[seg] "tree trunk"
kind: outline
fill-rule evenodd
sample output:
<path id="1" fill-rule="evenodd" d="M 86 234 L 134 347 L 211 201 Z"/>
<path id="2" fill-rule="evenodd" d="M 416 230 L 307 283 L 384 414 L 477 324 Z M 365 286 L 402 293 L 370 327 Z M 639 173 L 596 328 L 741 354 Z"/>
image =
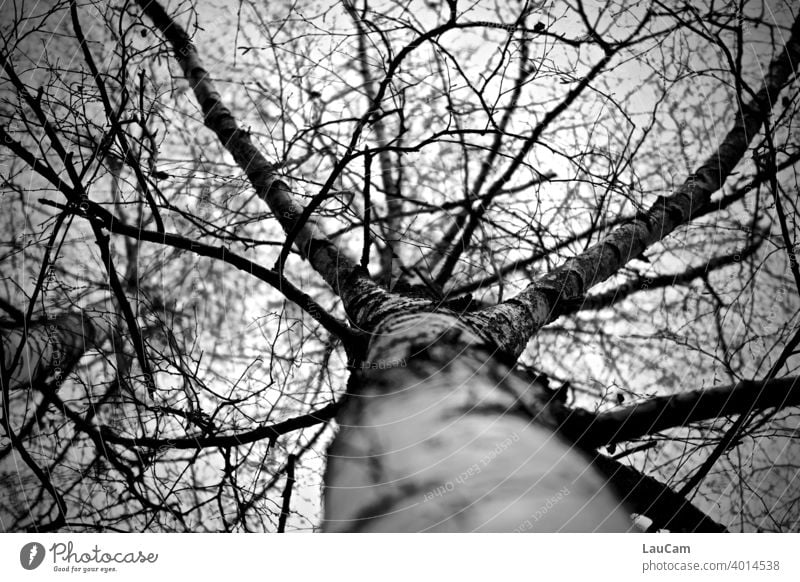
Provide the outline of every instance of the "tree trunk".
<path id="1" fill-rule="evenodd" d="M 341 428 L 329 451 L 326 475 L 324 530 L 332 532 L 459 531 L 591 531 L 622 532 L 631 528 L 630 516 L 586 456 L 553 433 L 536 397 L 539 387 L 530 384 L 492 354 L 486 343 L 454 316 L 443 313 L 398 313 L 385 319 L 374 334 L 367 358 L 351 378 L 347 401 L 337 419 Z"/>
<path id="2" fill-rule="evenodd" d="M 511 368 L 533 335 L 586 293 L 678 227 L 708 211 L 710 198 L 731 173 L 768 117 L 773 102 L 792 75 L 800 54 L 800 18 L 793 26 L 791 38 L 765 74 L 762 87 L 743 108 L 719 148 L 672 194 L 658 197 L 647 211 L 611 231 L 601 242 L 533 282 L 523 292 L 495 306 L 461 315 L 420 299 L 413 300 L 385 290 L 326 235 L 312 215 L 329 193 L 335 178 L 347 162 L 403 55 L 455 24 L 455 9 L 450 22 L 417 38 L 393 59 L 368 111 L 359 119 L 347 150 L 320 191 L 305 208 L 295 201 L 289 188 L 223 103 L 189 36 L 154 0 L 137 1 L 171 45 L 204 115 L 205 126 L 214 131 L 288 235 L 275 269 L 264 274 L 278 278 L 292 244 L 340 298 L 355 331 L 348 350 L 356 367 L 337 421 L 341 428 L 329 450 L 325 481 L 325 531 L 628 531 L 631 526 L 629 514 L 590 457 L 561 438 L 545 390 L 514 373 Z M 628 413 L 632 419 L 653 422 L 652 411 L 646 405 Z M 530 149 L 545 126 L 541 123 L 525 143 Z M 689 515 L 689 530 L 704 520 Z M 371 338 L 364 354 L 361 333 Z M 657 483 L 647 483 L 651 489 L 662 495 Z M 558 107 L 547 113 L 551 118 L 561 112 Z M 597 71 L 611 59 L 608 52 Z"/>
<path id="3" fill-rule="evenodd" d="M 49 378 L 58 386 L 67 376 L 90 344 L 95 340 L 95 330 L 89 320 L 76 313 L 71 313 L 47 320 L 37 321 L 27 328 L 27 338 L 24 327 L 15 327 L 4 330 L 2 335 L 3 363 L 3 380 L 8 382 L 9 390 L 40 386 Z M 16 356 L 23 341 L 25 346 Z"/>

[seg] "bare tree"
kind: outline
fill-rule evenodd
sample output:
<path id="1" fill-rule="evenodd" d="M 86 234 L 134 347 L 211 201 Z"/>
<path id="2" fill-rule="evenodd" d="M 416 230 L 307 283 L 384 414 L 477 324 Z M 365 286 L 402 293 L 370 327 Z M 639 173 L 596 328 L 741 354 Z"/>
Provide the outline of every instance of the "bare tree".
<path id="1" fill-rule="evenodd" d="M 681 531 L 796 530 L 799 522 L 796 437 L 798 318 L 796 167 L 800 17 L 790 5 L 766 0 L 728 4 L 535 2 L 482 5 L 350 2 L 269 6 L 242 1 L 234 15 L 212 5 L 63 1 L 43 11 L 10 10 L 1 34 L 4 221 L 8 231 L 4 256 L 0 526 L 3 530 L 444 531 L 625 531 L 639 527 Z"/>

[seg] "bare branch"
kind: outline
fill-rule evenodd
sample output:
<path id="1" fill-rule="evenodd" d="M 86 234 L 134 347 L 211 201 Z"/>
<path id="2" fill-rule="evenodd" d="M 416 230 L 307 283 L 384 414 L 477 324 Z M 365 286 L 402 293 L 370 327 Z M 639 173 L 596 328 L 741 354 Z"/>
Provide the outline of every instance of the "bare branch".
<path id="1" fill-rule="evenodd" d="M 559 302 L 579 299 L 591 287 L 607 279 L 631 260 L 640 256 L 644 250 L 694 218 L 708 206 L 712 194 L 719 189 L 746 152 L 750 143 L 758 133 L 783 87 L 790 81 L 796 65 L 800 60 L 800 17 L 794 23 L 791 37 L 778 57 L 772 62 L 764 79 L 763 87 L 749 104 L 744 105 L 734 125 L 715 152 L 671 195 L 660 196 L 650 208 L 631 221 L 613 230 L 603 241 L 532 283 L 521 293 L 497 306 L 470 316 L 478 325 L 485 326 L 496 338 L 497 343 L 508 355 L 519 356 L 531 336 L 542 326 L 558 317 L 561 313 Z"/>
<path id="2" fill-rule="evenodd" d="M 745 381 L 737 384 L 689 391 L 667 396 L 654 397 L 634 405 L 620 408 L 595 415 L 581 409 L 558 411 L 562 418 L 560 430 L 581 445 L 592 448 L 608 444 L 631 440 L 672 428 L 685 427 L 691 423 L 747 413 L 748 411 L 790 407 L 800 405 L 800 377 L 786 377 L 759 381 Z"/>

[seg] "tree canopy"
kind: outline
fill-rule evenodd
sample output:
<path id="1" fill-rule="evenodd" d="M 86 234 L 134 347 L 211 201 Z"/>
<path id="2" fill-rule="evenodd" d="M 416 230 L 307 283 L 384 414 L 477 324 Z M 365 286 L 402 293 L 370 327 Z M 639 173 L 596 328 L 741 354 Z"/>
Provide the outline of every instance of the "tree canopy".
<path id="1" fill-rule="evenodd" d="M 0 418 L 0 530 L 241 531 L 316 530 L 320 523 L 325 453 L 352 370 L 371 365 L 363 353 L 372 331 L 358 318 L 387 297 L 408 297 L 484 330 L 504 361 L 535 384 L 552 427 L 589 452 L 649 528 L 712 531 L 796 531 L 800 522 L 797 366 L 800 276 L 797 260 L 800 19 L 791 1 L 560 1 L 482 2 L 316 1 L 239 3 L 63 0 L 46 5 L 4 5 L 0 40 L 1 240 L 2 414 Z"/>

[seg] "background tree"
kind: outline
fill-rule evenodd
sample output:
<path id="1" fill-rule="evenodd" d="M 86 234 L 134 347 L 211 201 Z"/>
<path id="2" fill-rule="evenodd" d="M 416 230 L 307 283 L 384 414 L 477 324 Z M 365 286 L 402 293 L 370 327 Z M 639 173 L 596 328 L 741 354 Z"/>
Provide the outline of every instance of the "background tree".
<path id="1" fill-rule="evenodd" d="M 797 326 L 800 277 L 796 259 L 797 63 L 800 53 L 796 7 L 775 1 L 725 3 L 533 2 L 462 5 L 458 3 L 240 3 L 234 13 L 206 4 L 72 2 L 4 8 L 0 61 L 4 245 L 0 527 L 4 529 L 281 531 L 319 528 L 325 450 L 342 424 L 327 471 L 329 529 L 600 529 L 620 513 L 602 479 L 608 478 L 646 527 L 690 530 L 797 530 Z M 369 494 L 351 496 L 343 486 L 367 485 Z M 588 507 L 579 495 L 604 492 Z M 405 390 L 419 379 L 425 390 Z"/>

